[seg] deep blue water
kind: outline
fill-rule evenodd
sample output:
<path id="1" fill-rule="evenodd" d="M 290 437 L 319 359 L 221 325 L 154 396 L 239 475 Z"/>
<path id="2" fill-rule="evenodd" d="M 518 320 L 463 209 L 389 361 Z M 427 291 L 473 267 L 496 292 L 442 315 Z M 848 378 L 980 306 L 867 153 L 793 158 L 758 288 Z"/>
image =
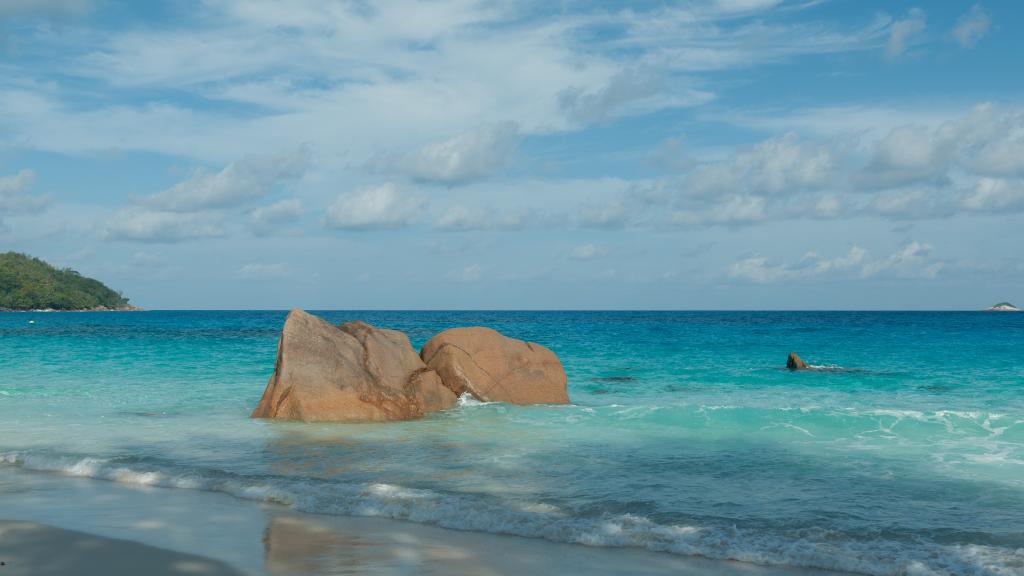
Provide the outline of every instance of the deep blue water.
<path id="1" fill-rule="evenodd" d="M 150 312 L 138 313 L 0 313 L 0 464 L 127 482 L 217 491 L 321 513 L 384 516 L 464 529 L 758 562 L 843 569 L 870 574 L 1024 574 L 1024 314 L 843 312 L 317 312 L 332 323 L 355 319 L 407 332 L 416 347 L 443 328 L 481 324 L 549 347 L 561 357 L 569 376 L 570 406 L 521 407 L 465 402 L 455 409 L 414 422 L 352 425 L 266 422 L 248 419 L 272 371 L 277 337 L 286 312 Z M 791 373 L 783 368 L 789 350 L 831 370 Z"/>

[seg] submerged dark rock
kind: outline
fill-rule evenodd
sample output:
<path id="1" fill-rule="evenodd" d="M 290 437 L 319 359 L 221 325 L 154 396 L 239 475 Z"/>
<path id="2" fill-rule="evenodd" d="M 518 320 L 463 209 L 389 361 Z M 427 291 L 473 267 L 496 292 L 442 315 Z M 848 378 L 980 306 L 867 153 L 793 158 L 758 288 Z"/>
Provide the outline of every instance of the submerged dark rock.
<path id="1" fill-rule="evenodd" d="M 636 380 L 636 378 L 629 376 L 610 376 L 606 377 L 598 377 L 592 378 L 592 382 L 607 383 L 617 383 L 632 382 Z"/>

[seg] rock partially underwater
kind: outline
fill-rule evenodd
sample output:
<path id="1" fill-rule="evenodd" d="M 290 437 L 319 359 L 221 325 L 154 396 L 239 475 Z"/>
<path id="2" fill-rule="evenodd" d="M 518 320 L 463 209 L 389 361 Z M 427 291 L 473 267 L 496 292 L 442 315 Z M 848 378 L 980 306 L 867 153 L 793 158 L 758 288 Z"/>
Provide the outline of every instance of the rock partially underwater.
<path id="1" fill-rule="evenodd" d="M 797 371 L 795 370 L 806 370 L 811 368 L 808 364 L 803 361 L 796 353 L 791 352 L 788 356 L 786 366 L 789 370 Z"/>
<path id="2" fill-rule="evenodd" d="M 544 346 L 507 337 L 492 329 L 480 327 L 449 329 L 433 337 L 421 350 L 421 356 L 427 366 L 437 372 L 446 386 L 458 395 L 468 393 L 478 400 L 522 404 L 553 403 L 568 403 L 566 374 L 557 356 Z"/>
<path id="3" fill-rule="evenodd" d="M 362 322 L 348 322 L 338 327 L 298 309 L 289 312 L 279 340 L 275 370 L 252 417 L 290 420 L 354 422 L 409 420 L 453 406 L 461 394 L 469 394 L 478 400 L 523 404 L 568 402 L 566 374 L 556 355 L 543 346 L 506 337 L 488 328 L 456 328 L 437 334 L 418 355 L 403 332 L 379 329 Z"/>
<path id="4" fill-rule="evenodd" d="M 420 417 L 428 412 L 445 409 L 455 404 L 458 397 L 443 385 L 437 373 L 427 368 L 402 332 L 379 329 L 362 322 L 349 322 L 338 327 L 300 310 L 292 310 L 287 318 L 279 340 L 275 370 L 252 417 L 310 421 L 337 421 L 350 422 L 404 420 Z"/>

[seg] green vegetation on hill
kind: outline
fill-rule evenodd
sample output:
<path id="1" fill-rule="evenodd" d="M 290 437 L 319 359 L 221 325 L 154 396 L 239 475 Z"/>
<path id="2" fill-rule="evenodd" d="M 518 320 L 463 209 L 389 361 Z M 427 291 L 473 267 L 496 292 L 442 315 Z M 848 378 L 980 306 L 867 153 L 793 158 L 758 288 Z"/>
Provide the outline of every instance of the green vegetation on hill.
<path id="1" fill-rule="evenodd" d="M 15 252 L 0 253 L 0 310 L 29 310 L 33 309 L 84 310 L 101 308 L 128 309 L 128 299 L 96 280 L 82 276 L 77 272 L 68 268 L 58 269 L 39 259 Z"/>

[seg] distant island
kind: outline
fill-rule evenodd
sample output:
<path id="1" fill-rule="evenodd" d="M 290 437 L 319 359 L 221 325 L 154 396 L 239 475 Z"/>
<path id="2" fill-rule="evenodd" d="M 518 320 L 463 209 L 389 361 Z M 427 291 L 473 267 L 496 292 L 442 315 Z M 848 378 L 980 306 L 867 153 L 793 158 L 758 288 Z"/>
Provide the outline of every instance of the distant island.
<path id="1" fill-rule="evenodd" d="M 1008 302 L 1001 302 L 986 309 L 987 311 L 1006 312 L 1020 312 L 1021 310 L 1012 304 Z"/>
<path id="2" fill-rule="evenodd" d="M 137 310 L 122 294 L 109 288 L 97 280 L 83 276 L 70 268 L 58 269 L 40 259 L 16 252 L 0 253 L 0 311 L 48 310 L 67 311 L 101 311 L 114 310 L 118 311 Z"/>

